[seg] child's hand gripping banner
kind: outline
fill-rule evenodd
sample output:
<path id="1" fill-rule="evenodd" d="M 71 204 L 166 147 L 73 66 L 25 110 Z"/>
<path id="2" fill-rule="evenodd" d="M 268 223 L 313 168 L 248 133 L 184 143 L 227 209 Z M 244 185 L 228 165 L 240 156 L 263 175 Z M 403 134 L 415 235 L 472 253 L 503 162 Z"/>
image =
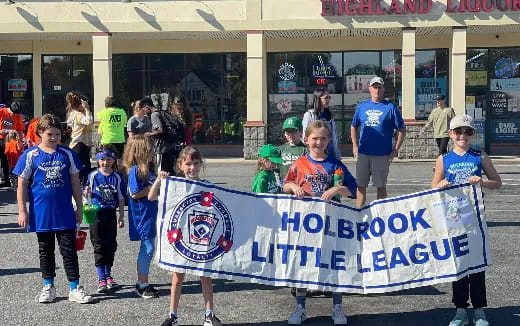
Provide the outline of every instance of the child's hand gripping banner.
<path id="1" fill-rule="evenodd" d="M 158 238 L 157 262 L 160 267 L 178 272 L 279 286 L 286 286 L 359 293 L 378 293 L 453 281 L 469 274 L 485 270 L 491 263 L 481 190 L 478 186 L 458 185 L 441 190 L 437 189 L 376 201 L 360 210 L 334 202 L 328 203 L 316 198 L 299 199 L 288 195 L 256 194 L 228 189 L 207 183 L 177 178 L 169 178 L 162 182 L 157 224 Z"/>

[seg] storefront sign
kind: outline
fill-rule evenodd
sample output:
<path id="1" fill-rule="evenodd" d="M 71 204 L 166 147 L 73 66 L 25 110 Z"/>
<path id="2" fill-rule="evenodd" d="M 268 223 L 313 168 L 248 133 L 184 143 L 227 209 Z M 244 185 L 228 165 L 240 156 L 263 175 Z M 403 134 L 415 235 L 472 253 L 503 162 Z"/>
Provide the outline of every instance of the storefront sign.
<path id="1" fill-rule="evenodd" d="M 287 114 L 288 112 L 289 114 L 292 110 L 292 102 L 288 99 L 282 99 L 277 103 L 277 107 L 278 111 L 282 114 L 282 116 Z"/>
<path id="2" fill-rule="evenodd" d="M 8 82 L 8 91 L 27 91 L 27 80 L 21 79 L 9 79 Z"/>
<path id="3" fill-rule="evenodd" d="M 387 2 L 383 0 L 319 0 L 321 3 L 321 16 L 338 16 L 347 15 L 351 16 L 364 15 L 378 15 L 411 14 L 427 14 L 431 13 L 433 7 L 433 0 L 391 0 Z M 446 5 L 444 2 L 436 1 L 434 6 L 443 7 L 446 13 L 465 12 L 471 12 L 475 13 L 482 12 L 490 12 L 495 10 L 502 11 L 516 11 L 520 10 L 520 1 L 516 0 L 447 0 Z"/>
<path id="4" fill-rule="evenodd" d="M 279 81 L 277 85 L 278 87 L 278 93 L 284 94 L 289 93 L 297 93 L 296 82 L 292 81 Z"/>
<path id="5" fill-rule="evenodd" d="M 278 89 L 278 93 L 296 93 L 297 91 L 296 86 L 296 82 L 292 81 L 296 77 L 296 72 L 295 67 L 291 64 L 286 62 L 279 66 L 278 72 L 279 78 L 282 80 L 277 83 Z"/>
<path id="6" fill-rule="evenodd" d="M 491 136 L 491 141 L 496 142 L 520 142 L 520 120 L 492 120 Z"/>
<path id="7" fill-rule="evenodd" d="M 466 71 L 466 86 L 486 86 L 487 84 L 487 71 L 483 70 L 485 71 Z"/>
<path id="8" fill-rule="evenodd" d="M 325 64 L 321 63 L 322 64 L 314 64 L 313 67 L 313 77 L 318 78 L 332 78 L 336 77 L 335 69 L 333 65 L 329 64 Z"/>
<path id="9" fill-rule="evenodd" d="M 507 97 L 506 93 L 500 92 L 490 92 L 489 95 L 489 113 L 491 117 L 505 117 L 507 113 Z"/>
<path id="10" fill-rule="evenodd" d="M 511 58 L 501 58 L 496 62 L 495 67 L 495 76 L 498 78 L 512 78 L 515 74 L 517 68 L 520 64 Z"/>
<path id="11" fill-rule="evenodd" d="M 446 96 L 447 93 L 446 88 L 446 78 L 416 78 L 416 104 L 433 103 L 435 96 L 442 95 Z"/>

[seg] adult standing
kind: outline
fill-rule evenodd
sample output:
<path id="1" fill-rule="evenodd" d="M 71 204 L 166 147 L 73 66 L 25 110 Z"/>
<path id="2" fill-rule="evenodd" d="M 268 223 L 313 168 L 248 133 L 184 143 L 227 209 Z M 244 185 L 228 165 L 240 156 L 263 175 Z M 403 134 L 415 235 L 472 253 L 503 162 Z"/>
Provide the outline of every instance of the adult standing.
<path id="1" fill-rule="evenodd" d="M 20 134 L 20 138 L 23 139 L 23 133 L 25 128 L 23 120 L 23 116 L 21 113 L 21 104 L 17 101 L 13 101 L 9 107 L 0 108 L 0 163 L 2 171 L 0 177 L 0 186 L 10 186 L 8 161 L 5 152 L 6 138 L 8 133 L 12 130 L 16 130 Z"/>
<path id="2" fill-rule="evenodd" d="M 180 122 L 184 124 L 185 138 L 185 142 L 187 146 L 191 145 L 193 140 L 193 133 L 194 129 L 193 116 L 187 104 L 184 96 L 177 96 L 173 98 L 172 108 L 173 112 L 174 112 L 180 121 Z"/>
<path id="3" fill-rule="evenodd" d="M 309 124 L 315 121 L 321 120 L 329 124 L 331 132 L 331 141 L 328 145 L 327 150 L 327 154 L 341 161 L 341 153 L 339 148 L 336 125 L 329 108 L 331 96 L 324 88 L 319 88 L 314 91 L 313 96 L 308 109 L 305 113 L 302 120 L 303 131 L 304 133 Z"/>
<path id="4" fill-rule="evenodd" d="M 132 138 L 136 135 L 140 134 L 145 135 L 152 130 L 151 121 L 150 117 L 146 114 L 150 111 L 147 106 L 140 106 L 141 101 L 135 101 L 133 108 L 133 116 L 128 120 L 127 125 L 127 130 L 129 138 Z"/>
<path id="5" fill-rule="evenodd" d="M 384 80 L 380 77 L 373 77 L 369 83 L 369 91 L 372 98 L 360 104 L 359 104 L 353 117 L 351 129 L 351 137 L 353 145 L 353 156 L 357 159 L 356 166 L 356 177 L 358 184 L 356 203 L 358 208 L 362 207 L 365 203 L 366 199 L 366 189 L 372 176 L 373 185 L 377 188 L 377 199 L 382 199 L 387 197 L 386 186 L 390 163 L 397 154 L 404 140 L 406 131 L 404 122 L 401 113 L 395 104 L 383 98 L 384 90 Z M 398 136 L 394 148 L 392 145 L 393 135 L 396 128 L 398 131 Z"/>
<path id="6" fill-rule="evenodd" d="M 82 164 L 82 169 L 79 173 L 80 181 L 84 183 L 91 169 L 90 154 L 90 149 L 92 145 L 92 130 L 93 120 L 87 100 L 83 99 L 80 94 L 74 91 L 72 91 L 66 94 L 67 112 L 67 124 L 71 129 L 71 139 L 69 146 L 78 156 Z"/>
<path id="7" fill-rule="evenodd" d="M 439 95 L 435 97 L 436 107 L 433 109 L 428 118 L 428 121 L 425 126 L 421 129 L 420 134 L 422 135 L 428 127 L 433 126 L 434 132 L 434 138 L 438 147 L 439 151 L 439 156 L 447 152 L 447 147 L 449 140 L 450 121 L 456 115 L 453 109 L 449 107 L 446 107 L 444 95 Z"/>
<path id="8" fill-rule="evenodd" d="M 184 126 L 175 113 L 172 105 L 169 110 L 163 110 L 159 109 L 154 111 L 151 116 L 152 130 L 148 135 L 154 138 L 155 142 L 154 146 L 156 155 L 156 164 L 158 171 L 164 171 L 174 175 L 175 162 L 180 152 L 185 147 L 185 131 Z M 162 162 L 167 162 L 163 166 Z"/>
<path id="9" fill-rule="evenodd" d="M 127 120 L 127 116 L 125 111 L 117 107 L 117 103 L 114 97 L 109 96 L 105 98 L 105 108 L 97 113 L 97 118 L 100 122 L 98 129 L 98 132 L 101 136 L 101 145 L 112 144 L 117 150 L 118 158 L 121 158 L 123 151 L 124 151 L 125 137 L 124 133 Z"/>

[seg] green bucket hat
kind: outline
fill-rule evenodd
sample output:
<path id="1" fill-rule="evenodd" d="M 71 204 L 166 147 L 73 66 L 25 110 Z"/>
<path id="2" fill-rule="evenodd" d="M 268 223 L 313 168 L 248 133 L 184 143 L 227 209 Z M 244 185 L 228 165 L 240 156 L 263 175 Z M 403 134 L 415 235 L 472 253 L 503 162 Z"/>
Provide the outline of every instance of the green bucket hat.
<path id="1" fill-rule="evenodd" d="M 283 161 L 281 157 L 281 153 L 280 150 L 276 147 L 270 144 L 267 144 L 262 146 L 259 150 L 259 156 L 265 158 L 269 159 L 272 162 L 276 164 L 281 164 Z"/>
<path id="2" fill-rule="evenodd" d="M 282 129 L 284 130 L 287 129 L 294 129 L 301 130 L 303 129 L 302 122 L 299 118 L 295 117 L 289 117 L 284 121 Z"/>

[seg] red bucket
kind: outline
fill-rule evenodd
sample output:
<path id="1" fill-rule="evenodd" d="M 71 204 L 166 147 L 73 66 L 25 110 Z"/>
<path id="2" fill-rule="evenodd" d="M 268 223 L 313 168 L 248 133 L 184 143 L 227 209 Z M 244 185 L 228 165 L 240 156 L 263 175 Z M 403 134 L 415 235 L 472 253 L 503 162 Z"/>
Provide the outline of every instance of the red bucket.
<path id="1" fill-rule="evenodd" d="M 75 244 L 76 250 L 79 251 L 83 250 L 85 246 L 85 242 L 87 237 L 87 233 L 84 231 L 79 230 L 76 235 L 76 239 Z"/>

